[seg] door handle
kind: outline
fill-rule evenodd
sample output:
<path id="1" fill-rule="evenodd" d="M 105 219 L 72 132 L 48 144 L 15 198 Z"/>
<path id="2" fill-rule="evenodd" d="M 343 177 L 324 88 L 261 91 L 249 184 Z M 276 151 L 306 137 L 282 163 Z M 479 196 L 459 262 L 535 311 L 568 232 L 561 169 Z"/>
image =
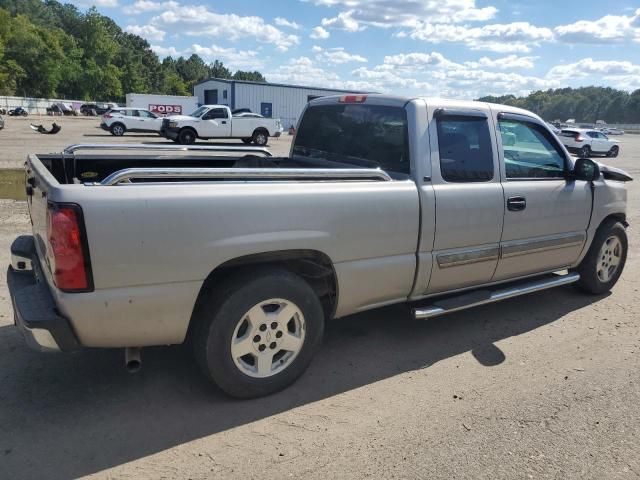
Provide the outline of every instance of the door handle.
<path id="1" fill-rule="evenodd" d="M 514 196 L 516 197 L 512 197 L 508 198 L 507 203 L 507 209 L 510 211 L 521 211 L 525 209 L 526 207 L 526 201 L 525 197 L 519 196 Z"/>

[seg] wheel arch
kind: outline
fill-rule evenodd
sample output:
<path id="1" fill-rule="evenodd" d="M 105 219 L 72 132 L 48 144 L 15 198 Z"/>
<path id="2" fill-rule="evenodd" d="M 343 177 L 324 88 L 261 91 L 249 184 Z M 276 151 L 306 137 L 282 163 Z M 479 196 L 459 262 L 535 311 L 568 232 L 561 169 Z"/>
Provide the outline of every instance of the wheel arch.
<path id="1" fill-rule="evenodd" d="M 278 267 L 301 276 L 311 287 L 316 293 L 322 304 L 326 318 L 331 318 L 335 314 L 338 297 L 338 282 L 337 275 L 332 262 L 328 255 L 318 250 L 298 249 L 266 252 L 244 255 L 224 262 L 211 271 L 203 283 L 197 296 L 192 312 L 189 328 L 188 337 L 190 335 L 198 307 L 206 297 L 216 288 L 223 285 L 232 276 L 250 274 L 251 269 L 269 267 Z"/>

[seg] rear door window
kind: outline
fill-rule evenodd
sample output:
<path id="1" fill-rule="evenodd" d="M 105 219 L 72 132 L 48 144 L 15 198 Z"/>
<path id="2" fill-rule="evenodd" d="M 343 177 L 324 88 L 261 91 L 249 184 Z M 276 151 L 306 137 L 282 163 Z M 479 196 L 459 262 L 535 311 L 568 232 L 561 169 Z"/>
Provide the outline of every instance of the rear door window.
<path id="1" fill-rule="evenodd" d="M 494 176 L 494 167 L 490 133 L 487 118 L 481 117 L 456 115 L 437 118 L 438 145 L 440 160 L 440 168 L 442 177 L 445 181 L 459 183 L 490 181 Z"/>
<path id="2" fill-rule="evenodd" d="M 409 174 L 410 170 L 406 112 L 402 107 L 360 104 L 334 104 L 311 106 L 305 111 L 296 135 L 293 155 L 348 163 L 370 168 L 380 168 L 389 172 Z"/>

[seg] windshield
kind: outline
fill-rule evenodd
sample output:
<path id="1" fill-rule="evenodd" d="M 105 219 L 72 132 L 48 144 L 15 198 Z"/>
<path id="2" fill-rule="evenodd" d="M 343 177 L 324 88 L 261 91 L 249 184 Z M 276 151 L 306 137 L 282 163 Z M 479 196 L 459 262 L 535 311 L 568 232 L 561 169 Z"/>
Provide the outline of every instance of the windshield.
<path id="1" fill-rule="evenodd" d="M 205 112 L 209 109 L 208 108 L 204 106 L 201 106 L 189 115 L 190 116 L 195 117 L 199 117 Z"/>
<path id="2" fill-rule="evenodd" d="M 296 136 L 293 155 L 349 163 L 370 168 L 380 168 L 393 172 L 408 174 L 410 170 L 408 150 L 407 123 L 405 110 L 399 107 L 359 104 L 333 104 L 308 107 L 304 114 Z"/>

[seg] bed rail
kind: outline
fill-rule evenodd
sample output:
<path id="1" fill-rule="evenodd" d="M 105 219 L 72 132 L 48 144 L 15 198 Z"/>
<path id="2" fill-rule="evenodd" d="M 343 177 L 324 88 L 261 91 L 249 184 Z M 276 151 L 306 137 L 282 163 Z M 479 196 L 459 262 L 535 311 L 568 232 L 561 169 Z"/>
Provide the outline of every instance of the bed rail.
<path id="1" fill-rule="evenodd" d="M 189 178 L 194 180 L 211 179 L 222 179 L 242 181 L 252 179 L 320 180 L 333 180 L 337 179 L 390 181 L 393 179 L 385 172 L 378 169 L 311 169 L 289 168 L 130 168 L 115 172 L 105 178 L 100 182 L 86 184 L 93 185 L 111 186 L 120 184 L 125 185 L 133 185 L 132 180 L 149 179 L 160 179 L 165 180 Z"/>
<path id="2" fill-rule="evenodd" d="M 167 151 L 174 152 L 195 151 L 225 153 L 237 153 L 260 154 L 266 157 L 271 157 L 272 153 L 267 148 L 235 145 L 223 146 L 215 145 L 161 145 L 139 144 L 96 144 L 90 143 L 88 144 L 76 144 L 66 147 L 63 152 L 64 155 L 75 155 L 76 152 L 82 150 L 122 150 Z"/>

